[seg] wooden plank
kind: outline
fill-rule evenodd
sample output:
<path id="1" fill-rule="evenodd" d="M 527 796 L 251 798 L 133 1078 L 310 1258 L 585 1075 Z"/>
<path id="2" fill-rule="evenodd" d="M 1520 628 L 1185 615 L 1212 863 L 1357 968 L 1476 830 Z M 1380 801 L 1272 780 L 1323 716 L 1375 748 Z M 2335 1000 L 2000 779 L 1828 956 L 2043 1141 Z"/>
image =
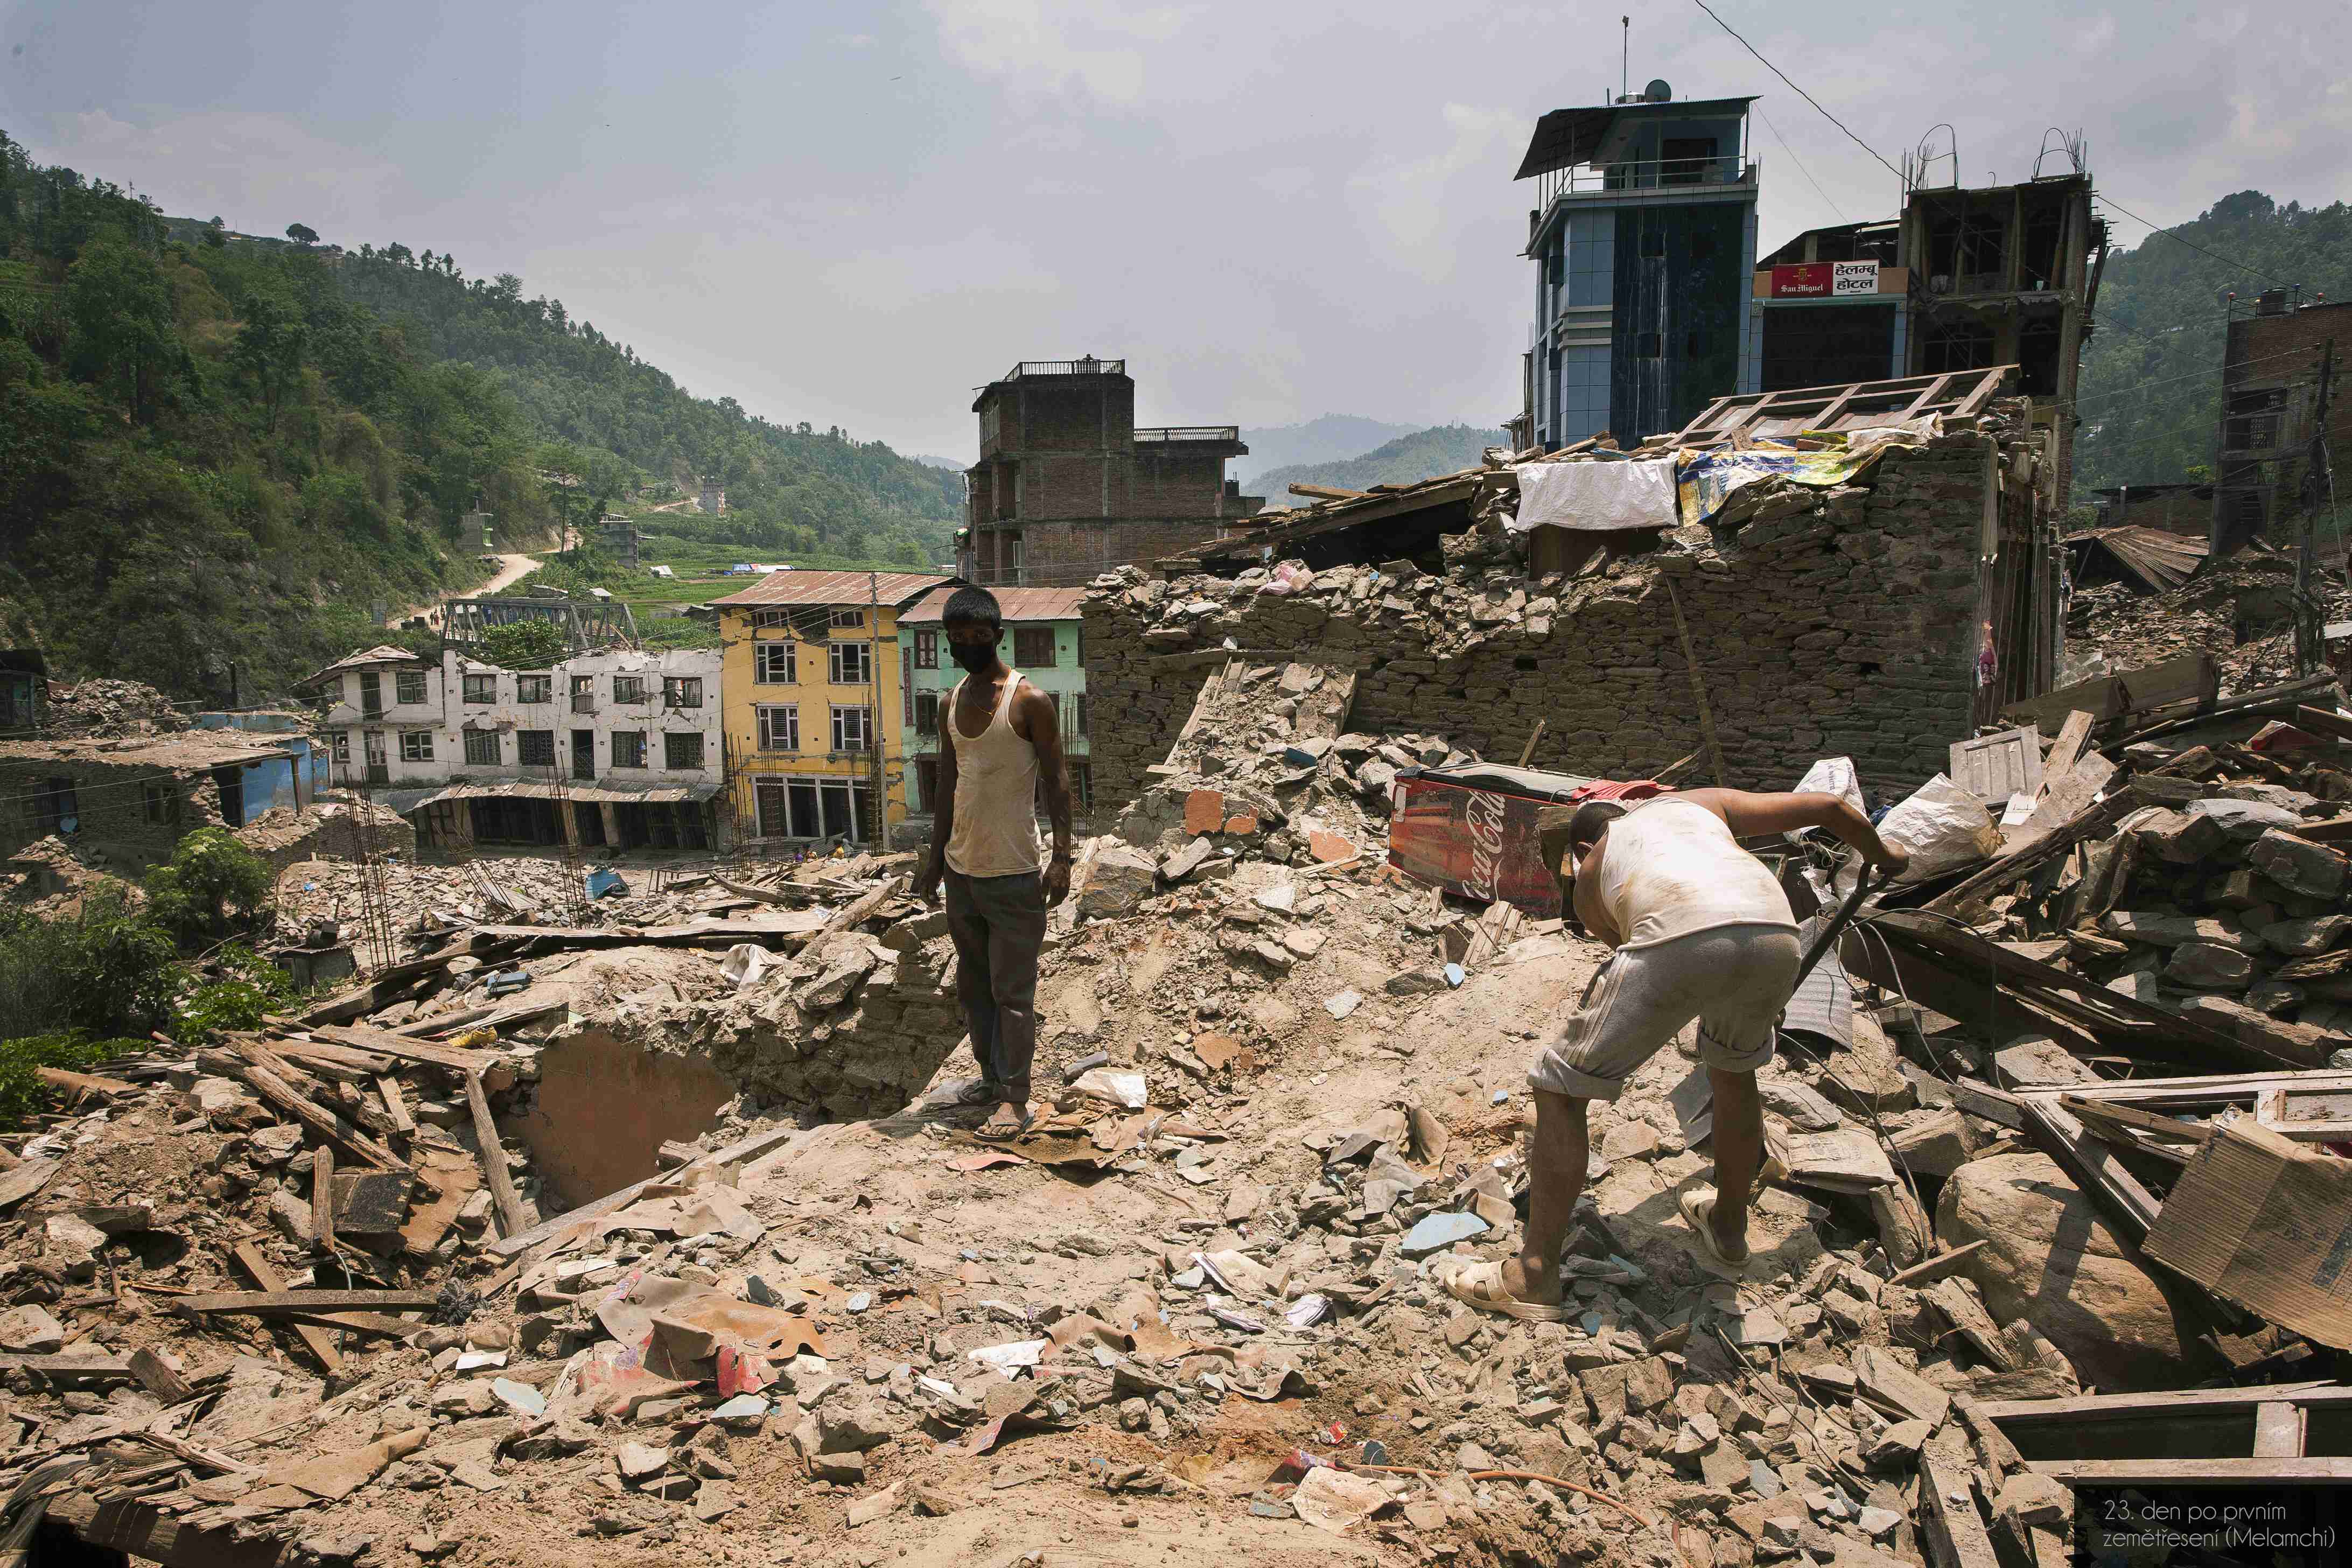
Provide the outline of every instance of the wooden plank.
<path id="1" fill-rule="evenodd" d="M 2060 1104 L 2079 1118 L 2183 1140 L 2200 1144 L 2210 1139 L 2211 1127 L 2140 1110 L 2126 1105 L 2085 1099 L 2078 1095 L 2061 1093 Z"/>
<path id="2" fill-rule="evenodd" d="M 2052 1399 L 1978 1402 L 1987 1418 L 2005 1427 L 2060 1426 L 2069 1429 L 2100 1423 L 2142 1421 L 2160 1424 L 2184 1415 L 2252 1416 L 2263 1404 L 2284 1401 L 2303 1407 L 2324 1408 L 2340 1415 L 2352 1410 L 2352 1386 L 2326 1381 L 2246 1388 L 2193 1389 L 2139 1394 L 2090 1394 Z"/>
<path id="3" fill-rule="evenodd" d="M 396 1078 L 387 1074 L 377 1079 L 376 1087 L 394 1131 L 404 1135 L 415 1134 L 415 1125 Z"/>
<path id="4" fill-rule="evenodd" d="M 2292 719 L 2296 727 L 2336 739 L 2352 739 L 2352 718 L 2330 710 L 2298 704 Z"/>
<path id="5" fill-rule="evenodd" d="M 47 1517 L 69 1527 L 83 1542 L 173 1568 L 280 1568 L 294 1553 L 293 1539 L 262 1534 L 241 1538 L 233 1525 L 201 1530 L 141 1500 L 101 1502 L 88 1489 L 74 1489 L 48 1501 Z"/>
<path id="6" fill-rule="evenodd" d="M 91 1384 L 114 1384 L 137 1380 L 128 1359 L 106 1355 L 0 1353 L 0 1372 L 26 1371 L 49 1382 L 76 1386 Z"/>
<path id="7" fill-rule="evenodd" d="M 1920 1281 L 1939 1278 L 1988 1243 L 1985 1238 L 1938 1255 L 1893 1275 L 1885 1283 L 1894 1285 L 1914 1285 Z"/>
<path id="8" fill-rule="evenodd" d="M 316 1252 L 332 1255 L 336 1249 L 333 1191 L 333 1155 L 331 1148 L 323 1145 L 313 1151 L 311 1209 L 312 1249 Z"/>
<path id="9" fill-rule="evenodd" d="M 1919 1519 L 1921 1541 L 1936 1568 L 2000 1568 L 2000 1562 L 1977 1508 L 1973 1489 L 1966 1472 L 1947 1460 L 1927 1454 L 1921 1455 Z"/>
<path id="10" fill-rule="evenodd" d="M 147 1392 L 167 1406 L 182 1404 L 194 1397 L 194 1390 L 185 1378 L 169 1365 L 154 1349 L 142 1346 L 128 1358 L 128 1367 L 131 1374 Z"/>
<path id="11" fill-rule="evenodd" d="M 478 1147 L 480 1162 L 492 1198 L 501 1237 L 511 1237 L 527 1228 L 524 1212 L 507 1164 L 505 1152 L 489 1109 L 479 1072 L 469 1072 L 465 1075 L 467 1099 Z"/>
<path id="12" fill-rule="evenodd" d="M 320 1026 L 310 1031 L 314 1037 L 381 1058 L 446 1067 L 458 1071 L 478 1070 L 489 1064 L 489 1058 L 483 1052 L 394 1034 L 388 1030 L 355 1024 L 345 1026 Z"/>
<path id="13" fill-rule="evenodd" d="M 139 1093 L 139 1086 L 117 1079 L 47 1067 L 37 1067 L 36 1075 L 40 1082 L 67 1094 L 69 1103 L 78 1103 L 89 1098 L 109 1099 L 116 1095 Z"/>
<path id="14" fill-rule="evenodd" d="M 2301 1457 L 2304 1451 L 2305 1414 L 2303 1409 L 2291 1402 L 2275 1401 L 2261 1404 L 2256 1410 L 2255 1435 L 2252 1452 L 2254 1458 L 2284 1458 Z"/>
<path id="15" fill-rule="evenodd" d="M 297 1121 L 323 1140 L 343 1150 L 359 1162 L 386 1169 L 405 1171 L 409 1167 L 388 1150 L 299 1092 L 263 1061 L 285 1065 L 258 1044 L 240 1041 L 237 1052 L 206 1050 L 198 1053 L 198 1064 L 244 1081 L 269 1104 Z"/>
<path id="16" fill-rule="evenodd" d="M 2044 794 L 2058 780 L 2063 778 L 2076 765 L 2095 721 L 2094 714 L 2081 710 L 2072 710 L 2068 714 L 2044 760 Z"/>
<path id="17" fill-rule="evenodd" d="M 283 1280 L 250 1240 L 239 1240 L 233 1247 L 231 1258 L 265 1292 L 278 1292 L 283 1290 Z M 342 1363 L 331 1333 L 314 1326 L 299 1323 L 292 1325 L 297 1335 L 329 1374 L 338 1371 Z"/>
<path id="18" fill-rule="evenodd" d="M 2026 725 L 1996 734 L 1953 742 L 1948 752 L 1948 775 L 1953 782 L 1989 804 L 2005 802 L 2016 794 L 2039 795 L 2045 775 L 2037 727 Z"/>
<path id="19" fill-rule="evenodd" d="M 2062 1459 L 2029 1461 L 2032 1469 L 2070 1486 L 2127 1487 L 2168 1486 L 2275 1488 L 2285 1486 L 2352 1486 L 2352 1458 L 2234 1458 Z"/>
<path id="20" fill-rule="evenodd" d="M 675 1180 L 679 1173 L 671 1171 L 635 1183 L 550 1219 L 518 1235 L 504 1237 L 489 1245 L 488 1251 L 501 1257 L 510 1257 L 561 1233 L 565 1228 L 625 1206 L 648 1186 Z M 708 1155 L 698 1163 L 719 1166 L 753 1160 L 800 1134 L 800 1129 L 783 1126 L 757 1133 Z"/>
<path id="21" fill-rule="evenodd" d="M 190 1312 L 274 1316 L 294 1311 L 317 1313 L 358 1309 L 424 1310 L 433 1307 L 438 1299 L 435 1291 L 383 1289 L 276 1289 L 201 1292 L 169 1298 L 172 1308 Z"/>
<path id="22" fill-rule="evenodd" d="M 2063 1168 L 2100 1211 L 2104 1219 L 2131 1251 L 2128 1256 L 2137 1263 L 2138 1252 L 2162 1205 L 2125 1166 L 2107 1144 L 2089 1134 L 2081 1122 L 2055 1103 L 2055 1096 L 2021 1095 L 2027 1112 L 2029 1138 Z"/>
<path id="23" fill-rule="evenodd" d="M 2119 816 L 2119 802 L 2105 801 L 2085 808 L 2075 818 L 2031 843 L 2003 855 L 1928 902 L 1925 909 L 1955 911 L 1971 898 L 2025 877 L 2047 858 L 2085 838 L 2101 835 Z"/>

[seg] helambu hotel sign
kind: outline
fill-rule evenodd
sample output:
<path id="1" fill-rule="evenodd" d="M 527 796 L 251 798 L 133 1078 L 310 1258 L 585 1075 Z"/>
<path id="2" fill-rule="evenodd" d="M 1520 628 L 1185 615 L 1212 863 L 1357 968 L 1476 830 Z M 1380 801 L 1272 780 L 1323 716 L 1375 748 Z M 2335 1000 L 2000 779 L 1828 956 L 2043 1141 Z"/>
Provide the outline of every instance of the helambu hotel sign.
<path id="1" fill-rule="evenodd" d="M 1776 266 L 1769 269 L 1769 298 L 1816 298 L 1874 295 L 1879 291 L 1880 263 L 1874 261 L 1823 262 Z"/>

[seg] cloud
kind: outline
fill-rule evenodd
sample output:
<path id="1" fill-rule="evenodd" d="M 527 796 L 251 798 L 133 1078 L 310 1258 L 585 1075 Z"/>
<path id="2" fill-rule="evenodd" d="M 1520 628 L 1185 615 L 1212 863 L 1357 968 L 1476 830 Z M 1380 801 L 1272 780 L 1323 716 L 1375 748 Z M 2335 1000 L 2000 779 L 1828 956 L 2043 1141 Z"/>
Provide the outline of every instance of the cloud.
<path id="1" fill-rule="evenodd" d="M 1123 6 L 1108 0 L 929 0 L 929 7 L 948 53 L 975 73 L 998 79 L 1017 94 L 1033 100 L 1079 90 L 1103 105 L 1131 108 L 1143 101 L 1147 82 L 1147 61 L 1172 40 L 1202 8 L 1164 5 Z"/>
<path id="2" fill-rule="evenodd" d="M 398 163 L 326 140 L 284 116 L 223 110 L 184 115 L 142 125 L 94 109 L 60 117 L 51 136 L 33 148 L 37 158 L 73 166 L 89 175 L 131 182 L 173 215 L 226 216 L 233 227 L 273 234 L 283 223 L 306 222 L 331 240 L 378 227 L 383 212 L 412 206 L 416 191 Z"/>
<path id="3" fill-rule="evenodd" d="M 1460 224 L 1465 209 L 1483 203 L 1482 196 L 1455 189 L 1465 179 L 1475 180 L 1481 189 L 1491 184 L 1507 146 L 1527 135 L 1527 121 L 1516 111 L 1449 103 L 1440 112 L 1448 140 L 1427 155 L 1363 171 L 1349 180 L 1349 200 L 1375 232 L 1370 237 L 1389 243 L 1410 269 L 1425 279 L 1438 280 L 1454 273 Z"/>

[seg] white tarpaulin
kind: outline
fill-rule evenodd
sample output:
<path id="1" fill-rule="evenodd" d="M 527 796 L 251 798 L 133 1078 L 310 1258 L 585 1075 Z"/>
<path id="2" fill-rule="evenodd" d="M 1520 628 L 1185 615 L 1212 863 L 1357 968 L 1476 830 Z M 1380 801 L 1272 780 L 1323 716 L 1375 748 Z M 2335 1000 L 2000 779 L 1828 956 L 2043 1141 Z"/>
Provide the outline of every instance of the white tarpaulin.
<path id="1" fill-rule="evenodd" d="M 1598 460 L 1523 464 L 1515 467 L 1520 492 L 1517 516 L 1507 524 L 1512 532 L 1524 532 L 1543 525 L 1589 531 L 1669 528 L 1677 524 L 1675 468 L 1673 458 L 1650 460 Z"/>

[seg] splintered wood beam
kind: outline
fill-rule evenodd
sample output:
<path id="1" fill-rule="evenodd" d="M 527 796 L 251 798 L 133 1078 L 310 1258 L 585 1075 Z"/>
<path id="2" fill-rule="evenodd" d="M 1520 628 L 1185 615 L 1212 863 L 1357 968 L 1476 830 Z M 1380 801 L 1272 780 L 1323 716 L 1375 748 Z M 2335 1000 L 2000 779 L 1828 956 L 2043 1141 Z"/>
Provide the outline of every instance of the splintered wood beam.
<path id="1" fill-rule="evenodd" d="M 480 1163 L 491 1194 L 501 1238 L 509 1238 L 528 1229 L 528 1222 L 507 1164 L 505 1152 L 492 1117 L 478 1070 L 465 1073 L 467 1099 L 479 1151 Z"/>
<path id="2" fill-rule="evenodd" d="M 1318 500 L 1355 500 L 1367 499 L 1370 492 L 1303 482 L 1293 482 L 1287 486 L 1289 493 Z"/>
<path id="3" fill-rule="evenodd" d="M 250 1240 L 240 1240 L 234 1245 L 231 1255 L 233 1261 L 265 1292 L 282 1292 L 284 1281 Z M 339 1370 L 342 1362 L 333 1336 L 324 1330 L 307 1324 L 293 1324 L 296 1334 L 330 1374 Z"/>
<path id="4" fill-rule="evenodd" d="M 438 1295 L 432 1291 L 382 1289 L 304 1289 L 202 1292 L 171 1298 L 170 1306 L 182 1311 L 271 1316 L 292 1312 L 319 1313 L 358 1309 L 423 1310 L 435 1306 Z"/>
<path id="5" fill-rule="evenodd" d="M 331 1255 L 336 1249 L 333 1191 L 334 1163 L 331 1148 L 322 1145 L 313 1152 L 311 1207 L 312 1227 L 311 1244 L 313 1251 Z"/>
<path id="6" fill-rule="evenodd" d="M 1923 1454 L 1921 1461 L 1919 1489 L 1920 1536 L 1936 1568 L 2000 1568 L 2000 1562 L 1976 1504 L 1974 1492 L 1968 1472 L 1946 1460 Z"/>
<path id="7" fill-rule="evenodd" d="M 404 1135 L 415 1134 L 415 1125 L 395 1078 L 389 1074 L 377 1079 L 376 1087 L 394 1131 Z"/>

